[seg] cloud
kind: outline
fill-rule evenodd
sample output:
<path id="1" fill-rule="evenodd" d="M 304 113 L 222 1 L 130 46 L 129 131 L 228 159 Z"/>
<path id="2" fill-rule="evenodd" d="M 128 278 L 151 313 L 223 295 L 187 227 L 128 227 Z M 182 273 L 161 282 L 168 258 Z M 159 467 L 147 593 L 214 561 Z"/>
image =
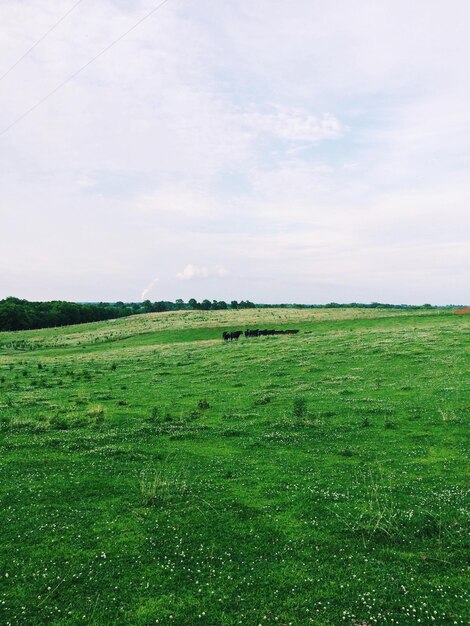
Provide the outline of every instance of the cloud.
<path id="1" fill-rule="evenodd" d="M 470 162 L 470 82 L 466 80 L 470 43 L 467 33 L 470 5 L 466 0 L 454 0 L 451 10 L 438 0 L 351 3 L 267 0 L 228 2 L 200 0 L 196 3 L 169 2 L 0 139 L 0 297 L 15 294 L 34 299 L 131 300 L 151 268 L 159 268 L 158 292 L 166 299 L 190 296 L 261 301 L 379 299 L 379 292 L 391 300 L 465 301 L 468 296 L 470 229 L 468 170 Z M 0 116 L 6 126 L 152 9 L 153 0 L 97 0 L 82 4 L 3 80 Z M 46 0 L 2 0 L 1 74 L 59 18 L 62 11 Z M 142 291 L 145 298 L 158 284 L 152 282 Z M 234 268 L 228 280 L 222 280 L 226 267 Z M 442 260 L 443 271 L 436 270 L 436 259 Z"/>
<path id="2" fill-rule="evenodd" d="M 220 265 L 210 268 L 203 266 L 198 267 L 192 264 L 187 264 L 181 273 L 179 271 L 176 275 L 177 278 L 181 280 L 204 279 L 211 277 L 222 277 L 227 276 L 228 272 L 226 268 Z"/>
<path id="3" fill-rule="evenodd" d="M 149 293 L 153 290 L 154 286 L 161 280 L 158 278 L 154 278 L 147 286 L 142 292 L 141 296 L 141 300 L 144 301 Z"/>
<path id="4" fill-rule="evenodd" d="M 246 118 L 247 125 L 255 132 L 263 132 L 268 133 L 280 139 L 292 142 L 317 142 L 326 139 L 331 139 L 339 137 L 343 133 L 341 124 L 332 114 L 326 113 L 319 117 L 304 110 L 280 105 L 276 105 L 271 112 L 262 113 L 260 112 L 248 114 Z"/>

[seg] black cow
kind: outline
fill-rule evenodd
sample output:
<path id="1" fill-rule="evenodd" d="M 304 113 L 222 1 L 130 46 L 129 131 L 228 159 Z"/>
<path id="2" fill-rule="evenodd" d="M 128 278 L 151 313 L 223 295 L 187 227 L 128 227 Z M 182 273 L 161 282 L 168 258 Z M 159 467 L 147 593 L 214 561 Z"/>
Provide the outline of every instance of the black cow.
<path id="1" fill-rule="evenodd" d="M 253 330 L 247 329 L 245 332 L 245 337 L 255 337 L 266 336 L 281 335 L 292 334 L 296 334 L 300 331 L 297 329 L 281 330 L 269 329 L 265 329 L 261 330 L 259 329 Z M 238 335 L 242 334 L 240 330 Z M 233 338 L 238 338 L 237 336 Z M 230 335 L 230 333 L 227 334 Z"/>
<path id="2" fill-rule="evenodd" d="M 243 331 L 234 331 L 230 332 L 224 331 L 222 336 L 224 341 L 227 341 L 238 340 Z"/>

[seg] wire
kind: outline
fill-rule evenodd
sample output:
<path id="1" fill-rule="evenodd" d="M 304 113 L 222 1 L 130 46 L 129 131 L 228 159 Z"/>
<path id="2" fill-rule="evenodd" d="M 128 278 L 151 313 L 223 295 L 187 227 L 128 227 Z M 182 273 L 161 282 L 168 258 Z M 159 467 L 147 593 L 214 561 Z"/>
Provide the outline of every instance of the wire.
<path id="1" fill-rule="evenodd" d="M 168 2 L 170 0 L 163 0 L 150 11 L 136 22 L 134 25 L 113 41 L 87 62 L 57 86 L 45 96 L 28 109 L 0 132 L 0 137 L 9 131 L 9 130 L 21 121 L 67 84 L 115 45 L 123 39 Z"/>
<path id="2" fill-rule="evenodd" d="M 36 48 L 38 44 L 42 42 L 56 27 L 68 17 L 72 12 L 83 0 L 79 0 L 45 33 L 7 70 L 0 76 L 0 81 L 2 81 L 18 64 Z"/>

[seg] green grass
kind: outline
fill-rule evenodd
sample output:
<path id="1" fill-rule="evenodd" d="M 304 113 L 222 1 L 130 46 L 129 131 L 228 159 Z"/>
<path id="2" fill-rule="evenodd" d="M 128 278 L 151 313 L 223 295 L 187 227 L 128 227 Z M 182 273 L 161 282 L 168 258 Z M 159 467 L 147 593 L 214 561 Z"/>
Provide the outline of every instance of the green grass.
<path id="1" fill-rule="evenodd" d="M 0 334 L 0 555 L 0 623 L 5 624 L 175 624 L 246 625 L 467 624 L 466 550 L 468 489 L 466 431 L 470 411 L 470 316 L 455 316 L 447 311 L 301 310 L 190 312 L 147 315 L 81 326 Z M 222 330 L 250 328 L 300 328 L 300 335 L 253 338 L 226 344 L 221 339 Z"/>

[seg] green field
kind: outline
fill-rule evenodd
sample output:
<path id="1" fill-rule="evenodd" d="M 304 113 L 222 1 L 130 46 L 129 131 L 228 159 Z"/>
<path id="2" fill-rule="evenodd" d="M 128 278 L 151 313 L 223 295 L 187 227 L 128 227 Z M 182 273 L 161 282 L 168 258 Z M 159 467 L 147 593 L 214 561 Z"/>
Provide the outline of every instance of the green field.
<path id="1" fill-rule="evenodd" d="M 100 323 L 38 331 L 0 333 L 0 471 L 1 518 L 0 624 L 275 625 L 469 624 L 466 557 L 468 489 L 466 427 L 470 414 L 470 317 L 443 310 L 426 311 L 331 309 L 260 309 L 254 310 L 149 314 Z M 300 334 L 246 339 L 226 344 L 221 339 L 222 331 L 250 328 L 299 328 Z"/>

